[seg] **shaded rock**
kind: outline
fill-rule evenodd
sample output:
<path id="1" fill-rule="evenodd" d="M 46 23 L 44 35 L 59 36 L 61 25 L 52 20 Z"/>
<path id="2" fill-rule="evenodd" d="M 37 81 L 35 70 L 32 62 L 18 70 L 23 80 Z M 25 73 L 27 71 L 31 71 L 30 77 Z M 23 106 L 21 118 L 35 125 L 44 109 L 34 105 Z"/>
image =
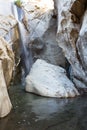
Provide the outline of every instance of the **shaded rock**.
<path id="1" fill-rule="evenodd" d="M 81 61 L 83 67 L 86 73 L 87 73 L 87 10 L 86 10 L 84 15 L 82 24 L 81 29 L 79 33 L 79 36 L 77 41 L 76 46 L 78 50 L 78 54 Z"/>
<path id="2" fill-rule="evenodd" d="M 38 59 L 34 64 L 32 68 L 31 69 L 30 73 L 26 78 L 26 90 L 27 92 L 31 92 L 42 96 L 53 97 L 57 97 L 61 98 L 68 97 L 74 97 L 78 95 L 79 95 L 79 94 L 73 83 L 68 79 L 66 75 L 66 71 L 62 68 L 58 66 L 56 66 L 49 64 L 43 60 Z"/>
<path id="3" fill-rule="evenodd" d="M 81 72 L 80 70 L 80 75 L 77 75 L 74 71 L 74 75 L 75 75 L 73 79 L 73 80 L 78 87 L 83 88 L 83 90 L 87 92 L 87 11 L 86 9 L 82 22 L 81 30 L 80 30 L 78 39 L 76 43 L 77 52 L 78 54 L 79 60 L 81 67 L 81 68 L 83 72 L 83 76 L 81 73 Z"/>
<path id="4" fill-rule="evenodd" d="M 45 60 L 50 63 L 55 65 L 59 65 L 63 67 L 65 67 L 66 62 L 63 52 L 62 54 L 62 50 L 58 45 L 58 44 L 56 40 L 56 34 L 57 28 L 56 24 L 57 26 L 56 18 L 55 20 L 52 16 L 49 26 L 49 27 L 45 33 L 40 40 L 38 37 L 36 41 L 36 39 L 32 42 L 32 46 L 34 47 L 31 47 L 37 49 L 33 51 L 34 53 L 35 58 L 37 59 L 39 58 Z"/>
<path id="5" fill-rule="evenodd" d="M 29 2 L 23 5 L 23 8 L 25 16 L 23 20 L 24 23 L 29 33 L 29 44 L 31 47 L 33 53 L 34 61 L 39 58 L 40 59 L 46 60 L 48 62 L 55 65 L 59 65 L 65 67 L 66 61 L 61 49 L 58 45 L 56 39 L 57 24 L 57 20 L 55 16 L 54 18 L 54 5 L 53 0 L 49 0 L 47 1 L 42 0 L 38 1 L 39 0 L 33 0 L 31 1 L 29 0 Z"/>
<path id="6" fill-rule="evenodd" d="M 84 65 L 82 65 L 82 62 L 79 54 L 80 52 L 79 53 L 79 48 L 80 48 L 82 43 L 85 41 L 85 46 L 86 44 L 86 40 L 81 41 L 79 47 L 78 44 L 79 44 L 77 39 L 78 39 L 81 26 L 82 23 L 81 23 L 82 16 L 85 11 L 86 0 L 81 1 L 79 0 L 70 0 L 72 1 L 64 0 L 59 1 L 61 0 L 55 0 L 56 3 L 55 3 L 57 7 L 58 17 L 58 24 L 57 37 L 58 45 L 62 48 L 65 55 L 71 65 L 72 69 L 72 73 L 73 77 L 72 79 L 75 84 L 78 88 L 83 88 L 83 90 L 85 90 L 87 85 L 86 71 L 85 73 L 84 69 Z M 84 24 L 86 22 L 83 22 L 84 25 L 84 26 L 82 25 L 82 28 L 84 27 L 85 26 L 86 29 L 86 24 Z M 78 10 L 77 12 L 77 3 L 79 3 Z M 83 39 L 85 39 L 85 35 L 82 35 Z M 85 34 L 86 30 L 82 31 L 85 33 L 82 34 Z M 86 16 L 84 18 L 86 21 Z M 82 12 L 80 11 L 81 9 L 82 11 Z M 82 49 L 84 47 L 83 45 Z M 85 49 L 84 52 L 85 54 Z M 81 30 L 84 30 L 82 29 Z"/>

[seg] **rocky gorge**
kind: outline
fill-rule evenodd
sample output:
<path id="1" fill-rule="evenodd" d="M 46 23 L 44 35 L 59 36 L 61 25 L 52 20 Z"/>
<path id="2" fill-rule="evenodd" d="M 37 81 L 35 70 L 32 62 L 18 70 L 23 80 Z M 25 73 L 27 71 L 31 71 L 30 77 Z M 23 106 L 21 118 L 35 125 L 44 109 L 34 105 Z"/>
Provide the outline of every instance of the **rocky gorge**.
<path id="1" fill-rule="evenodd" d="M 86 68 L 87 64 L 87 10 L 87 0 L 47 0 L 49 1 L 43 0 L 29 0 L 26 2 L 22 2 L 21 7 L 17 5 L 13 2 L 4 2 L 0 1 L 0 75 L 1 79 L 0 90 L 0 117 L 6 116 L 10 111 L 12 107 L 11 102 L 9 98 L 8 92 L 10 88 L 9 88 L 12 78 L 12 82 L 21 82 L 23 88 L 28 92 L 34 93 L 43 96 L 50 97 L 65 98 L 74 97 L 78 96 L 87 92 L 87 72 Z M 4 6 L 6 10 L 3 9 L 3 4 Z"/>

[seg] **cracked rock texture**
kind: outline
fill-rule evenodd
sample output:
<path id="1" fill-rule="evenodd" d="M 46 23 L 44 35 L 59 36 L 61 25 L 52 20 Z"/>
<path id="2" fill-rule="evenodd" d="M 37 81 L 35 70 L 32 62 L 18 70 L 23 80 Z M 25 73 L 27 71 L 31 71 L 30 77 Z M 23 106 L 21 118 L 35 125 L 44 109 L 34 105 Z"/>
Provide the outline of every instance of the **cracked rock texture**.
<path id="1" fill-rule="evenodd" d="M 8 95 L 7 88 L 8 87 L 12 77 L 12 75 L 14 64 L 14 55 L 7 42 L 1 37 L 0 38 L 0 117 L 3 117 L 7 115 L 10 111 L 12 106 Z"/>
<path id="2" fill-rule="evenodd" d="M 54 0 L 55 5 L 56 3 L 57 15 L 58 21 L 57 36 L 57 40 L 58 44 L 62 49 L 65 55 L 65 56 L 68 60 L 71 65 L 72 71 L 72 79 L 78 89 L 82 89 L 82 90 L 86 91 L 87 85 L 87 75 L 86 70 L 87 58 L 86 60 L 87 55 L 86 51 L 87 45 L 87 40 L 86 36 L 87 30 L 87 13 L 86 9 L 87 1 L 85 0 Z"/>
<path id="3" fill-rule="evenodd" d="M 3 69 L 2 62 L 0 59 L 0 117 L 3 117 L 7 115 L 10 111 L 12 107 L 10 100 L 8 95 L 7 88 L 4 76 Z"/>
<path id="4" fill-rule="evenodd" d="M 65 67 L 66 61 L 64 56 L 62 52 L 62 50 L 58 45 L 56 40 L 57 24 L 57 20 L 55 16 L 54 15 L 54 5 L 53 0 L 49 0 L 47 1 L 43 0 L 37 1 L 39 0 L 30 0 L 25 4 L 23 4 L 23 8 L 25 17 L 24 17 L 23 21 L 25 26 L 27 29 L 29 33 L 29 43 L 31 47 L 33 54 L 34 60 L 38 59 L 39 58 L 45 60 L 49 63 L 56 65 L 59 65 Z"/>
<path id="5" fill-rule="evenodd" d="M 15 63 L 16 65 L 18 61 L 20 56 L 18 55 L 20 55 L 19 42 L 19 37 L 17 25 L 17 22 L 13 16 L 9 14 L 9 15 L 6 16 L 1 14 L 0 17 L 0 36 L 4 38 L 8 43 L 10 45 L 10 49 L 11 47 L 15 55 Z"/>
<path id="6" fill-rule="evenodd" d="M 19 57 L 18 58 L 19 54 L 19 47 L 18 42 L 19 38 L 18 33 L 17 22 L 13 16 L 12 13 L 11 3 L 6 2 L 2 1 L 0 1 L 0 117 L 3 117 L 7 115 L 10 111 L 12 107 L 12 105 L 9 98 L 8 92 L 7 90 L 10 84 L 11 78 L 12 80 L 12 75 L 15 64 L 17 61 Z"/>

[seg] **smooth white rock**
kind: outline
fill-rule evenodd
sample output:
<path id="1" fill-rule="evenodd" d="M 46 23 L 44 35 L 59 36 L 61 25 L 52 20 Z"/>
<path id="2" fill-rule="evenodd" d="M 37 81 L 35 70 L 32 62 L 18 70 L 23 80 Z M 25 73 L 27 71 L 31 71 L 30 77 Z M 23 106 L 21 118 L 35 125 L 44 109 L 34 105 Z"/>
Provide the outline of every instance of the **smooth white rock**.
<path id="1" fill-rule="evenodd" d="M 42 96 L 51 97 L 57 97 L 61 98 L 68 97 L 74 97 L 78 95 L 79 95 L 79 93 L 72 82 L 68 79 L 66 75 L 66 71 L 62 68 L 61 67 L 50 64 L 49 64 L 43 60 L 38 59 L 33 65 L 31 69 L 30 73 L 26 78 L 26 88 L 25 88 L 27 92 L 29 92 L 37 94 Z"/>

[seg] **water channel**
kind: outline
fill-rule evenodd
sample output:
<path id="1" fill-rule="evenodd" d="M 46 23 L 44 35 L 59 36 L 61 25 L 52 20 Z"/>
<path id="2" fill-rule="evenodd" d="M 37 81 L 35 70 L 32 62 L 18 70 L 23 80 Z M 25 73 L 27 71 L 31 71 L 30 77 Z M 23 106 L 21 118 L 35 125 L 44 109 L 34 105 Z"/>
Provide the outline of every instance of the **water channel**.
<path id="1" fill-rule="evenodd" d="M 17 85 L 15 86 L 11 86 L 9 92 L 10 96 L 13 106 L 13 108 L 11 112 L 8 116 L 3 119 L 0 120 L 0 130 L 87 130 L 87 95 L 86 95 L 71 99 L 65 99 L 49 98 L 41 97 L 37 95 L 27 93 L 21 89 L 21 85 Z"/>

